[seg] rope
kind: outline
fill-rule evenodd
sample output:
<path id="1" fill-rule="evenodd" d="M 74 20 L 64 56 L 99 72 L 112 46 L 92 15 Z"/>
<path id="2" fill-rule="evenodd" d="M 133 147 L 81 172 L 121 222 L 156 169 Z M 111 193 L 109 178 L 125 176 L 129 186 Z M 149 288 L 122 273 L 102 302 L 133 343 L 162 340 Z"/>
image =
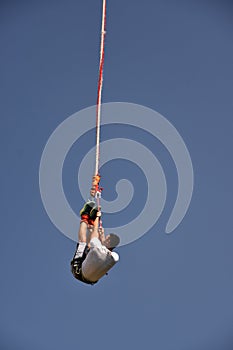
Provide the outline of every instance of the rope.
<path id="1" fill-rule="evenodd" d="M 105 44 L 106 26 L 106 0 L 103 0 L 102 22 L 101 36 L 100 57 L 99 69 L 98 90 L 97 96 L 96 117 L 96 154 L 95 171 L 95 175 L 99 175 L 100 150 L 100 129 L 101 109 L 102 95 L 103 79 L 104 57 Z"/>
<path id="2" fill-rule="evenodd" d="M 102 19 L 101 35 L 100 54 L 99 70 L 98 87 L 97 95 L 96 116 L 96 150 L 95 173 L 95 177 L 96 198 L 97 202 L 98 210 L 100 210 L 100 206 L 101 190 L 103 190 L 99 188 L 99 182 L 100 178 L 99 174 L 100 152 L 100 137 L 101 115 L 102 92 L 103 84 L 103 78 L 104 58 L 106 27 L 106 0 L 103 0 Z M 102 220 L 100 216 L 99 223 L 99 227 L 102 228 Z"/>

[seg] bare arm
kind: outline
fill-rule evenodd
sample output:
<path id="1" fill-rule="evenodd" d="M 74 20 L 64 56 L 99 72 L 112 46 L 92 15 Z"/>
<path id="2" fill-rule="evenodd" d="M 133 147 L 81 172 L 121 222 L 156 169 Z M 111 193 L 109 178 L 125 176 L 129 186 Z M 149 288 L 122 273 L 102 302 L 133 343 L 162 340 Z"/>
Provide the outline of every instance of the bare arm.
<path id="1" fill-rule="evenodd" d="M 99 228 L 98 233 L 99 231 L 99 238 L 102 244 L 104 244 L 105 239 L 104 228 L 102 227 L 103 228 Z"/>

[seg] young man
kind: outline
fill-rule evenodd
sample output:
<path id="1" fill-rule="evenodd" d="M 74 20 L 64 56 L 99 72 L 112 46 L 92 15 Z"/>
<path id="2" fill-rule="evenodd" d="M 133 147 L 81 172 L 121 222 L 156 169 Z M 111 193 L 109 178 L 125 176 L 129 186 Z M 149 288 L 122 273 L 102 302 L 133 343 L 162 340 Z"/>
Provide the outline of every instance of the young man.
<path id="1" fill-rule="evenodd" d="M 103 228 L 98 228 L 99 224 L 99 219 L 101 215 L 96 206 L 94 201 L 88 201 L 80 212 L 81 218 L 80 226 L 78 236 L 78 242 L 75 254 L 71 262 L 71 270 L 75 278 L 87 284 L 94 284 L 110 270 L 119 260 L 119 255 L 112 251 L 119 243 L 120 241 L 118 236 L 114 234 L 110 234 L 105 237 Z"/>

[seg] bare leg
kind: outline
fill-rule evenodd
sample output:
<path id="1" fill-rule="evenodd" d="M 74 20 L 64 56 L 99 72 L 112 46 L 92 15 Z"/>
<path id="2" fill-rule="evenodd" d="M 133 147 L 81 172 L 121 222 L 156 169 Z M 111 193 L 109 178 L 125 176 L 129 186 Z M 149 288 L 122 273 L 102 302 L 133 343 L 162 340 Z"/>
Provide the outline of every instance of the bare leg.
<path id="1" fill-rule="evenodd" d="M 87 241 L 87 223 L 85 222 L 81 222 L 80 225 L 78 235 L 78 241 L 81 242 L 86 243 Z"/>
<path id="2" fill-rule="evenodd" d="M 80 225 L 78 235 L 78 241 L 76 251 L 73 259 L 77 259 L 82 257 L 86 246 L 87 238 L 87 223 L 85 222 L 81 222 Z"/>
<path id="3" fill-rule="evenodd" d="M 98 224 L 99 226 L 99 217 L 97 217 L 94 222 L 93 228 L 90 232 L 89 242 L 90 242 L 92 238 L 98 238 L 99 240 Z"/>
<path id="4" fill-rule="evenodd" d="M 88 245 L 89 246 L 90 241 L 90 237 L 93 231 L 93 225 L 88 225 L 87 230 L 87 241 L 86 242 Z"/>

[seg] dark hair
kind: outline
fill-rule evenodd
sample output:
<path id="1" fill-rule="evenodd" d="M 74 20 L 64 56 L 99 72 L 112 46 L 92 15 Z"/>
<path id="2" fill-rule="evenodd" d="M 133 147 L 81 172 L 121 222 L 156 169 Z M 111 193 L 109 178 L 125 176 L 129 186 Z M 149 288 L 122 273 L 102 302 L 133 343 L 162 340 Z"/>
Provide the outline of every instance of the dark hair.
<path id="1" fill-rule="evenodd" d="M 115 247 L 119 245 L 120 241 L 120 240 L 119 236 L 113 233 L 111 233 L 109 234 L 110 242 L 110 247 L 109 249 L 111 250 L 115 248 Z"/>

